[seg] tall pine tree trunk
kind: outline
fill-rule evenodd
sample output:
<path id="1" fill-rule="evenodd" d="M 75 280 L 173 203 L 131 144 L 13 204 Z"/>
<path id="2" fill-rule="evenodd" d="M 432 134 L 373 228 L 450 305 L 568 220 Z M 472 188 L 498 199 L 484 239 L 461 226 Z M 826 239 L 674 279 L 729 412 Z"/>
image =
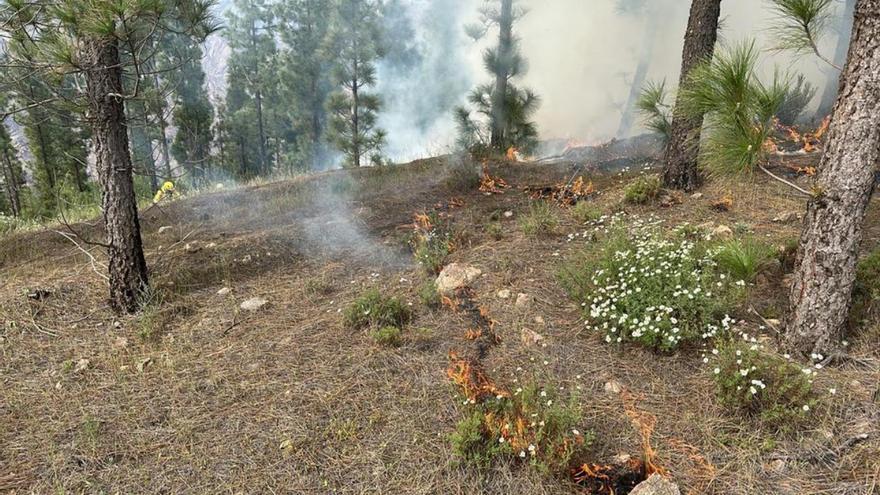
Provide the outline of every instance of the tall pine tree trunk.
<path id="1" fill-rule="evenodd" d="M 18 217 L 21 215 L 20 194 L 20 174 L 13 162 L 9 147 L 3 147 L 2 156 L 5 187 L 10 208 L 13 217 Z"/>
<path id="2" fill-rule="evenodd" d="M 102 189 L 102 208 L 109 262 L 110 305 L 118 311 L 134 312 L 138 309 L 140 296 L 148 286 L 147 269 L 142 246 L 136 199 L 133 182 L 133 170 L 128 141 L 124 108 L 122 76 L 118 43 L 114 38 L 93 37 L 83 40 L 82 57 L 86 78 L 89 117 L 93 128 L 93 144 L 98 178 Z"/>
<path id="3" fill-rule="evenodd" d="M 638 62 L 633 78 L 628 97 L 621 119 L 617 133 L 617 138 L 625 138 L 629 136 L 635 123 L 636 109 L 636 105 L 644 86 L 653 56 L 656 35 L 659 25 L 653 17 L 649 15 L 646 19 L 646 27 Z"/>
<path id="4" fill-rule="evenodd" d="M 687 116 L 679 103 L 676 103 L 669 139 L 664 157 L 663 182 L 666 187 L 689 191 L 695 189 L 699 184 L 697 164 L 699 149 L 699 137 L 703 122 L 702 116 L 695 118 Z M 701 62 L 711 59 L 717 39 L 717 33 L 721 8 L 721 0 L 692 0 L 689 20 L 685 36 L 679 88 L 684 86 L 692 69 Z"/>
<path id="5" fill-rule="evenodd" d="M 839 35 L 834 57 L 834 63 L 840 66 L 845 64 L 851 36 L 853 24 L 853 19 L 856 0 L 846 0 L 845 7 L 838 31 Z M 828 79 L 825 86 L 817 113 L 821 117 L 829 115 L 833 108 L 838 92 L 840 81 L 840 72 L 836 69 L 829 66 Z"/>
<path id="6" fill-rule="evenodd" d="M 875 171 L 880 159 L 880 0 L 859 0 L 856 5 L 854 26 L 848 59 L 841 78 L 840 94 L 834 109 L 825 152 L 822 158 L 817 179 L 818 194 L 809 201 L 804 227 L 801 236 L 797 267 L 790 295 L 790 311 L 786 324 L 785 341 L 790 349 L 804 353 L 829 353 L 840 339 L 850 309 L 859 247 L 862 236 L 865 213 L 875 186 Z"/>
<path id="7" fill-rule="evenodd" d="M 499 41 L 495 73 L 495 86 L 492 96 L 491 107 L 492 111 L 490 145 L 492 149 L 503 152 L 505 145 L 505 132 L 507 125 L 507 118 L 505 104 L 506 96 L 508 92 L 508 86 L 513 45 L 512 29 L 513 23 L 513 0 L 502 0 L 499 24 Z"/>

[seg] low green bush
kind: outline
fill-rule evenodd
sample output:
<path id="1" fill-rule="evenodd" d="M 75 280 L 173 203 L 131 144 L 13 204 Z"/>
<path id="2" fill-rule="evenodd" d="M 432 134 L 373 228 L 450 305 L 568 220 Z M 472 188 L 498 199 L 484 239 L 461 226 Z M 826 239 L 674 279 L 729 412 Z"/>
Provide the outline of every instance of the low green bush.
<path id="1" fill-rule="evenodd" d="M 764 350 L 760 345 L 737 339 L 719 339 L 708 360 L 712 371 L 719 401 L 725 407 L 743 414 L 760 418 L 761 422 L 770 427 L 783 430 L 791 428 L 810 415 L 817 403 L 810 377 L 816 372 L 811 368 L 803 368 L 791 360 Z"/>
<path id="2" fill-rule="evenodd" d="M 344 314 L 344 321 L 346 328 L 359 329 L 367 327 L 381 327 L 392 326 L 400 328 L 410 321 L 412 317 L 411 311 L 405 304 L 395 297 L 385 297 L 376 289 L 370 289 L 357 298 L 346 310 Z"/>
<path id="3" fill-rule="evenodd" d="M 737 280 L 742 280 L 746 282 L 752 282 L 760 271 L 774 256 L 774 251 L 772 247 L 751 238 L 747 238 L 743 240 L 730 240 L 718 246 L 715 256 L 719 268 Z"/>
<path id="4" fill-rule="evenodd" d="M 652 202 L 657 199 L 661 190 L 661 182 L 659 177 L 652 175 L 648 175 L 639 177 L 624 188 L 624 202 L 631 204 L 646 204 Z"/>
<path id="5" fill-rule="evenodd" d="M 525 235 L 532 237 L 552 233 L 558 224 L 556 213 L 552 205 L 544 201 L 536 201 L 530 205 L 528 211 L 519 218 L 519 225 Z"/>
<path id="6" fill-rule="evenodd" d="M 370 335 L 377 344 L 388 347 L 395 347 L 399 346 L 402 340 L 402 332 L 398 327 L 388 326 L 373 330 Z"/>

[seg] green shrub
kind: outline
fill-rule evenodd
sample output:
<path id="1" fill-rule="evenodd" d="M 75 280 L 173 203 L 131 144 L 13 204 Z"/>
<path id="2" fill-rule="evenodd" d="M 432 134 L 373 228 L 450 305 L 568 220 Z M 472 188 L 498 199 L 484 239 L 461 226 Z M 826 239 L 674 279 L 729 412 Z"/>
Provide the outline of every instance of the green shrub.
<path id="1" fill-rule="evenodd" d="M 538 201 L 532 203 L 526 213 L 520 217 L 519 222 L 520 227 L 525 235 L 532 237 L 550 233 L 555 229 L 558 223 L 555 212 L 552 205 L 544 201 Z"/>
<path id="2" fill-rule="evenodd" d="M 753 42 L 746 42 L 716 51 L 716 55 L 709 60 L 696 66 L 688 75 L 687 80 L 679 92 L 678 102 L 685 113 L 694 116 L 705 116 L 704 138 L 701 147 L 701 162 L 710 170 L 717 173 L 737 173 L 753 171 L 756 164 L 766 157 L 767 151 L 765 144 L 774 129 L 773 118 L 783 103 L 789 87 L 788 81 L 778 76 L 768 85 L 760 81 L 757 75 L 759 51 Z"/>
<path id="3" fill-rule="evenodd" d="M 581 302 L 586 312 L 588 329 L 603 332 L 607 343 L 634 342 L 654 350 L 672 350 L 684 342 L 711 338 L 733 322 L 726 316 L 741 296 L 743 283 L 734 281 L 718 272 L 715 262 L 702 244 L 687 239 L 679 233 L 667 239 L 655 230 L 643 228 L 630 233 L 620 229 L 612 232 L 598 247 L 568 263 L 562 271 L 562 282 L 571 295 Z"/>
<path id="4" fill-rule="evenodd" d="M 402 327 L 411 320 L 412 315 L 410 310 L 406 305 L 396 298 L 383 296 L 377 289 L 370 289 L 363 294 L 348 307 L 344 315 L 344 322 L 346 327 L 356 329 L 367 327 L 380 327 L 391 326 Z"/>
<path id="5" fill-rule="evenodd" d="M 720 269 L 730 275 L 736 280 L 741 280 L 747 282 L 752 282 L 760 271 L 774 255 L 773 249 L 769 246 L 753 239 L 748 238 L 743 240 L 731 240 L 720 245 L 715 255 L 715 259 Z"/>
<path id="6" fill-rule="evenodd" d="M 659 177 L 652 175 L 648 176 L 641 176 L 627 186 L 624 191 L 624 202 L 632 204 L 646 204 L 655 200 L 658 196 L 661 190 L 661 182 Z"/>
<path id="7" fill-rule="evenodd" d="M 371 336 L 376 343 L 383 346 L 392 347 L 396 347 L 400 345 L 402 338 L 402 332 L 398 327 L 390 326 L 379 328 L 370 333 Z"/>
<path id="8" fill-rule="evenodd" d="M 579 222 L 583 223 L 594 222 L 598 220 L 603 216 L 603 212 L 601 208 L 586 201 L 579 201 L 571 210 L 574 218 Z"/>
<path id="9" fill-rule="evenodd" d="M 447 258 L 453 249 L 452 236 L 448 222 L 441 218 L 433 211 L 420 218 L 424 219 L 417 224 L 416 229 L 410 239 L 410 244 L 417 262 L 430 274 L 438 274 L 445 265 Z"/>
<path id="10" fill-rule="evenodd" d="M 851 312 L 851 321 L 855 324 L 860 324 L 873 319 L 876 313 L 877 302 L 880 301 L 880 249 L 872 252 L 860 260 L 857 265 L 855 283 L 853 293 L 853 306 Z"/>
<path id="11" fill-rule="evenodd" d="M 807 417 L 817 404 L 810 377 L 815 372 L 809 368 L 803 368 L 788 359 L 763 350 L 758 344 L 736 339 L 721 339 L 713 351 L 710 363 L 719 400 L 724 407 L 751 416 L 759 417 L 764 424 L 773 428 L 786 429 Z"/>
<path id="12" fill-rule="evenodd" d="M 439 307 L 441 303 L 441 299 L 434 280 L 427 280 L 419 287 L 418 296 L 421 303 L 428 308 L 435 309 Z"/>
<path id="13" fill-rule="evenodd" d="M 546 474 L 567 474 L 575 459 L 587 449 L 593 440 L 593 432 L 580 430 L 582 419 L 576 397 L 571 397 L 565 402 L 558 392 L 558 387 L 541 388 L 531 384 L 516 390 L 511 396 L 501 395 L 488 398 L 477 404 L 468 402 L 466 417 L 457 424 L 456 431 L 451 437 L 454 455 L 463 463 L 486 468 L 496 457 L 523 462 Z"/>
<path id="14" fill-rule="evenodd" d="M 668 102 L 669 97 L 666 88 L 665 80 L 659 83 L 652 81 L 648 82 L 642 90 L 636 103 L 637 108 L 644 118 L 646 127 L 650 129 L 662 137 L 664 141 L 668 141 L 670 135 L 672 118 L 672 110 L 671 106 Z"/>

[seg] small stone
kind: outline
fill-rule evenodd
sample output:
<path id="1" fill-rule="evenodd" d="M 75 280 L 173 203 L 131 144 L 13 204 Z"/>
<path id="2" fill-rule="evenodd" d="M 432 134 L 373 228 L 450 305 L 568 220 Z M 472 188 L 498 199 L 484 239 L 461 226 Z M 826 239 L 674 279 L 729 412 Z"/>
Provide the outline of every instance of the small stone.
<path id="1" fill-rule="evenodd" d="M 543 336 L 532 330 L 524 327 L 521 331 L 521 341 L 524 345 L 528 346 L 532 346 L 540 344 L 544 340 Z"/>
<path id="2" fill-rule="evenodd" d="M 158 230 L 158 234 L 164 234 L 172 230 L 172 226 L 161 226 Z"/>
<path id="3" fill-rule="evenodd" d="M 776 459 L 772 461 L 767 465 L 768 470 L 778 473 L 783 471 L 785 469 L 786 465 L 785 461 L 781 459 Z"/>
<path id="4" fill-rule="evenodd" d="M 615 380 L 611 380 L 605 383 L 604 388 L 605 392 L 611 394 L 619 394 L 622 390 L 622 385 Z"/>
<path id="5" fill-rule="evenodd" d="M 515 305 L 518 307 L 524 307 L 529 306 L 533 301 L 533 297 L 528 294 L 523 293 L 519 293 L 516 300 Z"/>
<path id="6" fill-rule="evenodd" d="M 218 290 L 217 294 L 221 296 L 225 296 L 231 293 L 232 289 L 228 287 L 224 287 L 219 290 Z"/>
<path id="7" fill-rule="evenodd" d="M 198 242 L 197 241 L 194 241 L 187 243 L 184 248 L 184 250 L 188 253 L 194 253 L 198 252 L 202 249 Z"/>
<path id="8" fill-rule="evenodd" d="M 536 324 L 543 325 L 545 324 L 545 321 L 543 317 L 539 315 L 533 318 L 533 320 Z"/>
<path id="9" fill-rule="evenodd" d="M 113 327 L 117 329 L 121 328 L 122 327 L 122 323 L 119 321 L 114 321 L 113 323 Z"/>
<path id="10" fill-rule="evenodd" d="M 210 242 L 212 243 L 208 243 L 205 247 L 207 249 L 211 249 L 216 247 L 218 245 L 214 242 Z"/>
<path id="11" fill-rule="evenodd" d="M 731 238 L 733 236 L 733 232 L 731 228 L 725 225 L 719 225 L 713 229 L 711 233 L 713 237 L 727 238 Z"/>
<path id="12" fill-rule="evenodd" d="M 88 368 L 90 364 L 90 360 L 83 358 L 76 363 L 74 370 L 75 373 L 79 373 L 84 371 Z"/>
<path id="13" fill-rule="evenodd" d="M 452 263 L 444 268 L 436 279 L 436 285 L 439 294 L 448 296 L 453 294 L 456 289 L 465 286 L 474 282 L 482 275 L 482 271 L 477 268 L 471 266 L 458 263 Z"/>
<path id="14" fill-rule="evenodd" d="M 268 302 L 266 299 L 257 297 L 246 300 L 240 304 L 240 309 L 247 311 L 256 311 L 264 307 Z"/>
<path id="15" fill-rule="evenodd" d="M 652 474 L 648 479 L 635 487 L 630 493 L 630 495 L 681 495 L 680 489 L 677 485 L 657 474 Z"/>
<path id="16" fill-rule="evenodd" d="M 129 344 L 128 339 L 125 337 L 119 336 L 117 337 L 116 337 L 112 345 L 113 348 L 119 350 L 127 348 Z"/>
<path id="17" fill-rule="evenodd" d="M 800 215 L 796 212 L 790 212 L 777 215 L 772 221 L 776 223 L 781 223 L 785 224 L 792 223 L 796 222 L 800 220 Z"/>
<path id="18" fill-rule="evenodd" d="M 513 217 L 514 214 L 513 211 L 508 211 L 510 210 L 506 211 L 505 211 L 503 215 L 505 218 L 509 218 Z"/>
<path id="19" fill-rule="evenodd" d="M 767 318 L 766 323 L 776 329 L 779 329 L 781 325 L 781 321 L 777 319 L 768 319 Z"/>
<path id="20" fill-rule="evenodd" d="M 501 299 L 506 299 L 510 298 L 511 294 L 511 291 L 507 289 L 498 290 L 497 297 Z"/>
<path id="21" fill-rule="evenodd" d="M 696 200 L 702 199 L 704 197 L 703 193 L 698 192 L 691 195 L 692 200 L 693 199 Z"/>

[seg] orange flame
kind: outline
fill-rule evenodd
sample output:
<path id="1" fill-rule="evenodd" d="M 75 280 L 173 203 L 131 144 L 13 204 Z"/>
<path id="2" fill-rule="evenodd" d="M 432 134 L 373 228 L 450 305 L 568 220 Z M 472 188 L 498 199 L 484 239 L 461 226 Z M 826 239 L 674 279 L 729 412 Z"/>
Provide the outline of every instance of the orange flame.
<path id="1" fill-rule="evenodd" d="M 509 161 L 515 161 L 513 162 L 519 161 L 519 152 L 517 148 L 513 146 L 510 146 L 506 152 L 506 159 Z"/>

